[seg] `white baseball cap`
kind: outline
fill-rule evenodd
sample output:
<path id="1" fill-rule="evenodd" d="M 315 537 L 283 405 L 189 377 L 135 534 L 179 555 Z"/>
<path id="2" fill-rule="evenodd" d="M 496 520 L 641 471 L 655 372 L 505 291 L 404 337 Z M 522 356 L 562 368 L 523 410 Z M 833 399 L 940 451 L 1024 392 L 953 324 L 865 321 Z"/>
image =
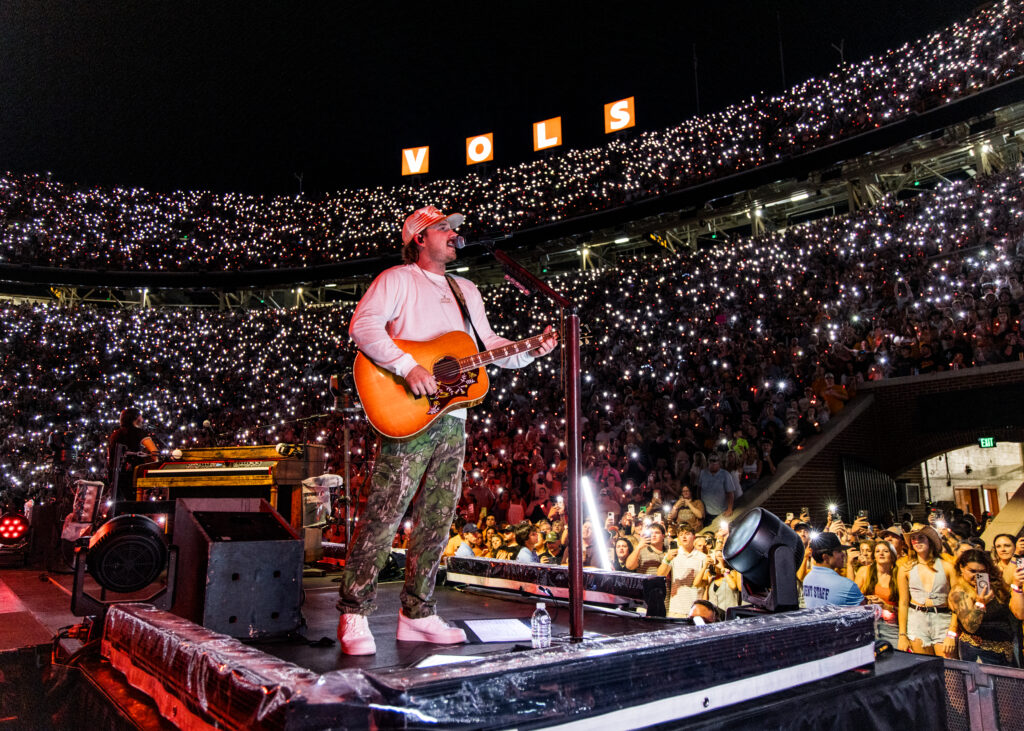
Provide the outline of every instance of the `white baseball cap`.
<path id="1" fill-rule="evenodd" d="M 432 205 L 417 209 L 405 221 L 402 232 L 403 244 L 409 244 L 417 235 L 430 226 L 446 219 L 453 230 L 457 228 L 464 222 L 464 216 L 459 213 L 447 215 Z"/>

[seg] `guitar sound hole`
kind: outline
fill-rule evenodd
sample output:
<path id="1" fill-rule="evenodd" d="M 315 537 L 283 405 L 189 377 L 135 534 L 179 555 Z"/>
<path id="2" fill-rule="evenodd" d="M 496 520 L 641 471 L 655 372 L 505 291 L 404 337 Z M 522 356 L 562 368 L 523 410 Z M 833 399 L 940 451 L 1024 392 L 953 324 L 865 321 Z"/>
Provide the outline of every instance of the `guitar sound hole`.
<path id="1" fill-rule="evenodd" d="M 433 375 L 437 381 L 448 384 L 456 382 L 460 374 L 457 359 L 451 356 L 446 356 L 438 361 L 433 368 Z"/>

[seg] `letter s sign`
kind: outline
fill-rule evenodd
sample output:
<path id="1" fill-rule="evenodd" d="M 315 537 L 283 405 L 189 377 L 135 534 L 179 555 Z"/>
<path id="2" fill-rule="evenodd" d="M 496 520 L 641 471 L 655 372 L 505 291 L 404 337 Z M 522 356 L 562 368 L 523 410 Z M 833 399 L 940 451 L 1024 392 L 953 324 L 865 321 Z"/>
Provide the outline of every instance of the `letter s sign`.
<path id="1" fill-rule="evenodd" d="M 604 105 L 605 133 L 611 133 L 635 126 L 634 96 Z"/>

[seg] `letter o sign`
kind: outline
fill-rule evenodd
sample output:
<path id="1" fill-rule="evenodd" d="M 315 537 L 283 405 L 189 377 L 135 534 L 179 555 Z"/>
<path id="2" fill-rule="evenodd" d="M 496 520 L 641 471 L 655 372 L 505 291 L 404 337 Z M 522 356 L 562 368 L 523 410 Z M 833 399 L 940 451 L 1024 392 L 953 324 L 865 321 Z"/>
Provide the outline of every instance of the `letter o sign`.
<path id="1" fill-rule="evenodd" d="M 481 135 L 467 138 L 466 143 L 466 162 L 468 166 L 493 160 L 493 132 Z"/>

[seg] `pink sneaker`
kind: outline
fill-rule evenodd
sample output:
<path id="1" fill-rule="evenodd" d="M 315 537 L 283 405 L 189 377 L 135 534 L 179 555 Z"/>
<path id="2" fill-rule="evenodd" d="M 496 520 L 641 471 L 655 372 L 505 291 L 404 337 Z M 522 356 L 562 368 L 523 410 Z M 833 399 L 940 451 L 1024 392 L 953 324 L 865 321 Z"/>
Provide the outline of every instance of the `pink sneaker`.
<path id="1" fill-rule="evenodd" d="M 350 613 L 342 613 L 340 617 L 337 632 L 337 636 L 341 643 L 342 653 L 349 655 L 372 655 L 376 653 L 375 641 L 369 629 L 367 618 L 362 615 Z"/>
<path id="2" fill-rule="evenodd" d="M 465 631 L 450 625 L 437 615 L 414 619 L 407 618 L 401 611 L 398 618 L 397 640 L 401 641 L 420 642 L 427 642 L 439 644 L 456 644 L 468 642 Z"/>

